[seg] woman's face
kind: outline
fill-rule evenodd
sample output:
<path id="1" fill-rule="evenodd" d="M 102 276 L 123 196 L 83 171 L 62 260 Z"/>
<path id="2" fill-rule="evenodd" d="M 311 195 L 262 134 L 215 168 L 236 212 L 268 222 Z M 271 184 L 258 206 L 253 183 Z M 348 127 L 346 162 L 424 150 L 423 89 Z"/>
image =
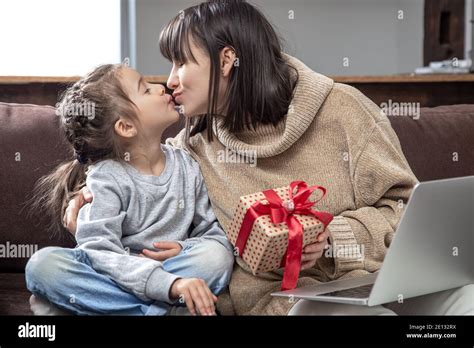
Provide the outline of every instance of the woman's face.
<path id="1" fill-rule="evenodd" d="M 190 60 L 182 65 L 178 62 L 173 62 L 173 66 L 169 77 L 167 83 L 168 88 L 174 90 L 173 94 L 176 104 L 181 105 L 181 111 L 188 117 L 204 114 L 208 111 L 208 99 L 211 65 L 209 56 L 191 40 L 190 46 L 192 53 L 196 59 L 197 63 L 195 63 Z M 227 87 L 226 80 L 221 78 L 218 100 L 221 100 Z"/>

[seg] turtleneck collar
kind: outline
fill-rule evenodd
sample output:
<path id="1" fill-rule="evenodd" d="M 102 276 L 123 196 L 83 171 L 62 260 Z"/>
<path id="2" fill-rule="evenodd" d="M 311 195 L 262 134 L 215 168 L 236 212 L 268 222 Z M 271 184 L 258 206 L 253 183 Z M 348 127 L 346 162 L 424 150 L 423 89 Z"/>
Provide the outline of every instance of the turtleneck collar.
<path id="1" fill-rule="evenodd" d="M 260 158 L 272 157 L 282 153 L 292 146 L 303 134 L 311 124 L 323 103 L 330 92 L 334 83 L 332 79 L 313 71 L 297 59 L 288 55 L 284 54 L 285 59 L 298 71 L 299 79 L 294 91 L 294 95 L 287 114 L 283 118 L 276 127 L 272 125 L 258 125 L 255 130 L 246 130 L 237 134 L 233 134 L 223 127 L 222 119 L 217 119 L 214 129 L 217 137 L 222 144 L 234 152 L 247 154 L 251 153 Z"/>

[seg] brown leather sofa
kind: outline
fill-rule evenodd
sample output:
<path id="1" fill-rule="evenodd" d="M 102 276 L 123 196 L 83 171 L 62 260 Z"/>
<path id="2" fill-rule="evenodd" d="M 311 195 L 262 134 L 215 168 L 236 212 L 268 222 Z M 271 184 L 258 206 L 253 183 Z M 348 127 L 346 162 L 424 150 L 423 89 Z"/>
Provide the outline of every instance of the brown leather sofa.
<path id="1" fill-rule="evenodd" d="M 12 245 L 31 245 L 38 249 L 52 245 L 74 247 L 74 239 L 67 233 L 55 236 L 48 235 L 43 224 L 28 216 L 25 204 L 37 179 L 48 172 L 63 160 L 71 157 L 65 144 L 61 140 L 54 107 L 23 104 L 0 103 L 0 267 L 0 315 L 30 315 L 28 300 L 29 294 L 25 286 L 24 275 L 24 268 L 28 258 L 11 255 L 5 250 Z M 420 181 L 474 175 L 474 105 L 454 105 L 431 108 L 421 108 L 420 118 L 416 120 L 409 117 L 389 117 L 402 145 L 405 154 L 414 172 Z M 180 123 L 170 129 L 164 137 L 171 136 L 181 128 Z"/>

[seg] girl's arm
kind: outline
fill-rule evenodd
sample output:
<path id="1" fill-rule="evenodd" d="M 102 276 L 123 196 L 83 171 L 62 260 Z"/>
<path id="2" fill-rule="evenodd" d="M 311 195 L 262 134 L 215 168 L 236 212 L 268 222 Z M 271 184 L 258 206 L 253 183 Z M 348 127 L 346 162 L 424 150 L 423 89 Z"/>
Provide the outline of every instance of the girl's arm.
<path id="1" fill-rule="evenodd" d="M 86 252 L 95 270 L 100 273 L 106 275 L 116 282 L 121 288 L 132 293 L 141 299 L 146 301 L 151 299 L 173 303 L 174 301 L 169 298 L 169 291 L 172 284 L 179 277 L 163 270 L 161 262 L 146 258 L 130 255 L 129 250 L 125 250 L 121 242 L 122 236 L 122 224 L 126 215 L 122 204 L 124 196 L 121 191 L 120 187 L 113 175 L 105 170 L 96 170 L 89 173 L 87 179 L 87 185 L 95 200 L 81 208 L 78 216 L 76 237 L 79 247 Z M 153 282 L 152 286 L 146 286 L 150 278 Z"/>
<path id="2" fill-rule="evenodd" d="M 183 241 L 177 241 L 183 248 L 192 243 L 197 243 L 203 240 L 213 240 L 221 244 L 230 251 L 232 252 L 232 246 L 227 238 L 227 236 L 218 222 L 213 210 L 209 199 L 208 192 L 201 173 L 198 168 L 198 174 L 196 188 L 196 197 L 195 212 L 193 220 L 193 227 L 189 235 L 189 238 Z"/>

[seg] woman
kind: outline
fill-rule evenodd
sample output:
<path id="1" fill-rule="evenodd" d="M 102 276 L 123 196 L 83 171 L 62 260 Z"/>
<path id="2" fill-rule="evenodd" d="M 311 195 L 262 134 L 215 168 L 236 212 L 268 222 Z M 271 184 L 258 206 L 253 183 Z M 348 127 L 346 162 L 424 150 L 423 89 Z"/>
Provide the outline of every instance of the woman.
<path id="1" fill-rule="evenodd" d="M 305 248 L 302 259 L 303 265 L 298 286 L 363 275 L 379 270 L 412 188 L 418 182 L 404 156 L 397 138 L 387 118 L 375 104 L 355 89 L 314 72 L 295 58 L 282 54 L 280 42 L 272 26 L 256 8 L 245 1 L 210 1 L 184 10 L 165 27 L 160 38 L 161 52 L 174 64 L 167 84 L 186 116 L 186 129 L 168 143 L 186 148 L 200 165 L 214 210 L 221 224 L 226 230 L 240 195 L 286 185 L 295 179 L 324 186 L 329 194 L 318 205 L 318 209 L 330 212 L 335 216 L 321 241 Z M 218 308 L 222 314 L 388 314 L 413 312 L 417 314 L 463 314 L 454 310 L 460 304 L 467 304 L 474 287 L 468 286 L 454 291 L 425 296 L 393 304 L 371 308 L 303 301 L 295 303 L 282 298 L 271 297 L 270 293 L 280 288 L 282 271 L 253 276 L 238 257 L 228 293 L 219 297 Z M 70 202 L 65 217 L 65 225 L 74 232 L 78 208 L 92 199 L 86 191 Z M 360 248 L 361 253 L 343 257 L 324 252 L 329 236 L 330 251 L 345 246 Z M 237 153 L 243 157 L 254 156 L 254 164 L 225 162 L 221 155 L 226 152 Z M 473 311 L 472 303 L 466 309 Z"/>

